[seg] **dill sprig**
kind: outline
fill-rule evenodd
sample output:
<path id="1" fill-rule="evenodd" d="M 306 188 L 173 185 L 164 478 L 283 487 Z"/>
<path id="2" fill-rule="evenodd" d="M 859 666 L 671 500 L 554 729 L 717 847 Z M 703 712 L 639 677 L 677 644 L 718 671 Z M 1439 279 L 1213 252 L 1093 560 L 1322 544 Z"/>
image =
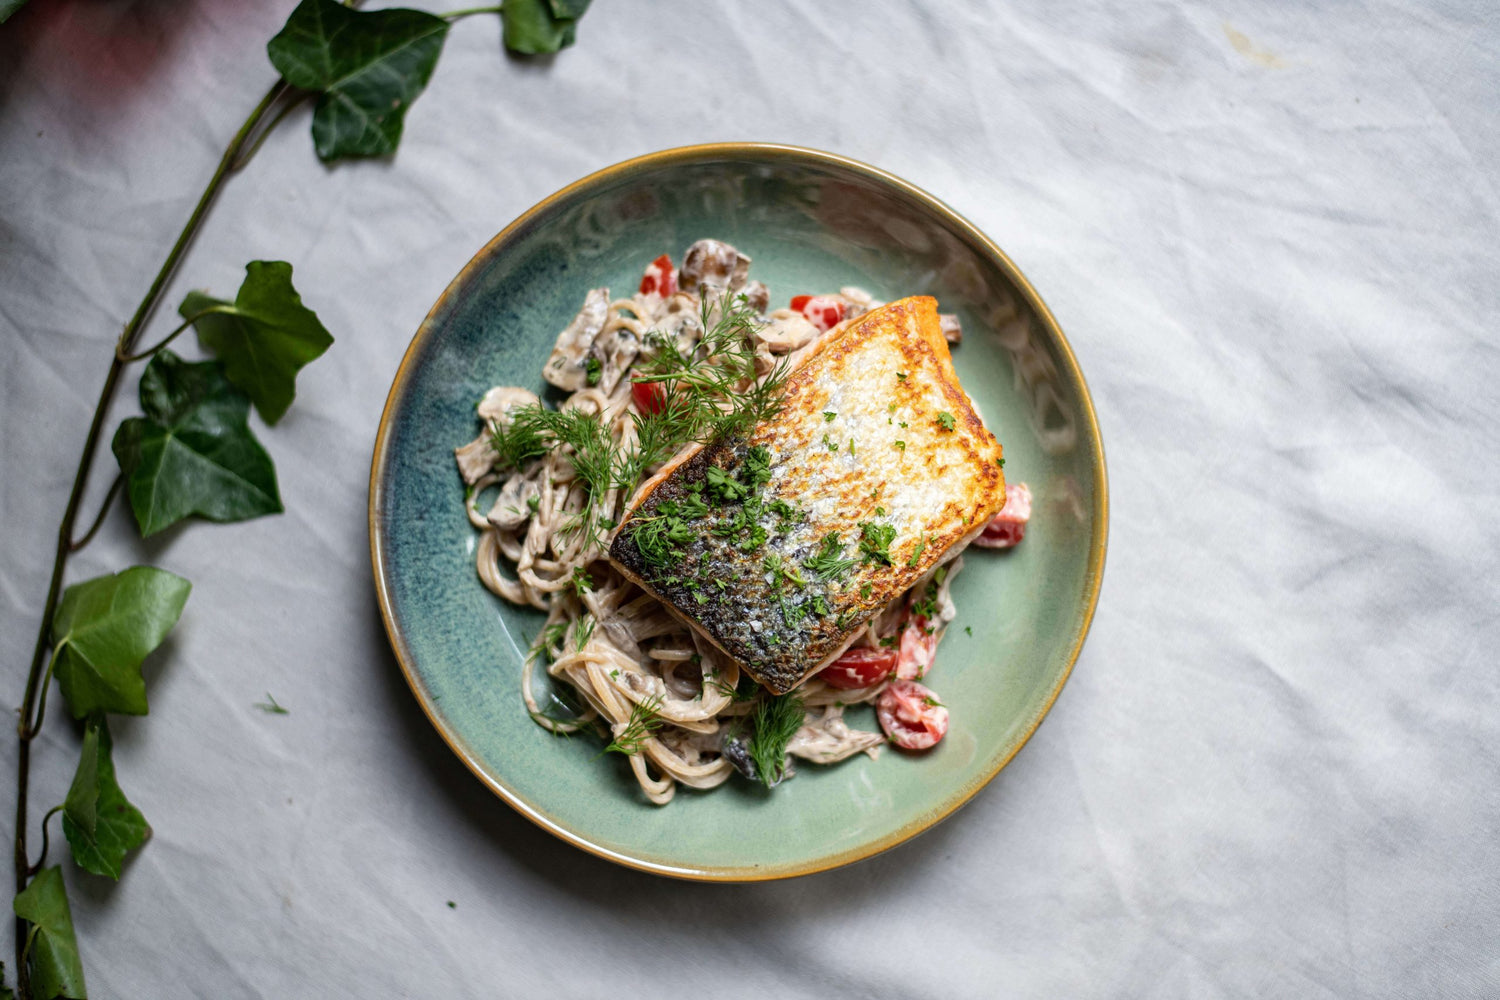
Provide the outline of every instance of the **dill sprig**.
<path id="1" fill-rule="evenodd" d="M 544 658 L 545 662 L 550 663 L 555 659 L 565 640 L 568 626 L 567 622 L 554 622 L 544 627 L 533 642 L 528 652 L 527 661 L 534 660 L 540 657 Z"/>
<path id="2" fill-rule="evenodd" d="M 755 765 L 756 773 L 765 787 L 771 788 L 785 778 L 787 745 L 802 726 L 805 716 L 802 700 L 794 692 L 783 695 L 769 697 L 756 704 L 752 717 L 754 731 L 746 743 L 746 748 Z"/>
<path id="3" fill-rule="evenodd" d="M 805 567 L 822 579 L 827 579 L 844 573 L 858 564 L 858 559 L 844 557 L 845 546 L 840 539 L 838 532 L 831 532 L 822 539 L 817 553 L 805 561 Z"/>
<path id="4" fill-rule="evenodd" d="M 754 337 L 761 321 L 744 295 L 726 292 L 717 300 L 703 299 L 700 305 L 703 335 L 696 347 L 686 354 L 672 338 L 647 334 L 656 353 L 637 365 L 636 381 L 661 383 L 666 403 L 656 414 L 642 416 L 637 422 L 638 438 L 655 444 L 675 441 L 662 457 L 689 441 L 704 441 L 741 434 L 780 411 L 784 383 L 791 370 L 785 356 L 774 361 L 771 371 L 759 377 Z"/>
<path id="5" fill-rule="evenodd" d="M 615 752 L 629 756 L 639 753 L 653 733 L 663 725 L 664 721 L 657 713 L 662 703 L 662 696 L 654 696 L 632 706 L 631 714 L 625 726 L 601 752 Z"/>
<path id="6" fill-rule="evenodd" d="M 492 423 L 491 444 L 498 456 L 496 467 L 502 470 L 511 469 L 519 470 L 532 460 L 544 456 L 550 449 L 549 443 L 533 423 L 512 421 L 509 428 Z"/>

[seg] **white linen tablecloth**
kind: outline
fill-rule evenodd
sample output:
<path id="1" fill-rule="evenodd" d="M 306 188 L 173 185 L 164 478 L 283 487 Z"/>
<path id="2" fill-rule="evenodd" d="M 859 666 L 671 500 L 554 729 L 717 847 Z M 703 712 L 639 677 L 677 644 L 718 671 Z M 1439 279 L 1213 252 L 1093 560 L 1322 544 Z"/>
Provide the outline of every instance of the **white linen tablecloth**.
<path id="1" fill-rule="evenodd" d="M 493 17 L 459 22 L 394 161 L 321 167 L 299 111 L 227 189 L 142 342 L 161 336 L 186 289 L 231 295 L 251 258 L 283 259 L 338 343 L 303 374 L 289 417 L 261 437 L 277 461 L 287 514 L 228 527 L 196 526 L 141 543 L 118 506 L 70 580 L 151 561 L 195 581 L 188 614 L 148 671 L 152 716 L 114 724 L 120 781 L 156 829 L 117 885 L 65 868 L 89 982 L 95 997 L 767 997 L 1500 997 L 1500 683 L 1500 461 L 1500 10 L 1490 3 L 945 3 L 656 3 L 596 0 L 573 48 L 540 63 L 505 58 Z M 683 884 L 610 866 L 538 831 L 474 780 L 428 725 L 389 654 L 373 598 L 366 544 L 367 475 L 374 430 L 399 358 L 432 301 L 486 239 L 543 196 L 598 167 L 674 144 L 769 139 L 834 150 L 894 171 L 951 203 L 1009 251 L 1054 309 L 1090 381 L 1109 457 L 1113 515 L 1106 580 L 1094 627 L 1069 685 L 1033 741 L 988 789 L 944 825 L 874 860 L 820 876 L 752 887 Z M 293 1 L 33 0 L 0 34 L 0 697 L 17 705 L 50 565 L 52 538 L 115 335 L 140 298 L 232 132 L 274 77 L 263 52 Z M 78 745 L 58 702 L 33 755 L 32 821 L 67 791 Z M 93 476 L 89 513 L 111 477 L 107 451 Z M 109 426 L 135 410 L 132 377 Z M 3 739 L 0 773 L 14 775 L 15 741 Z M 269 691 L 291 714 L 256 711 Z"/>

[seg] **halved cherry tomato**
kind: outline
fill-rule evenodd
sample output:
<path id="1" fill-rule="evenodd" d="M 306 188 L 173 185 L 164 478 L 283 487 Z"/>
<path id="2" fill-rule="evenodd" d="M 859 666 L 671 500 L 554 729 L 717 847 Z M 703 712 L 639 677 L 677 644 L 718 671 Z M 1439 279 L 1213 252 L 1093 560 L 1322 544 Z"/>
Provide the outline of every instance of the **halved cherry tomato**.
<path id="1" fill-rule="evenodd" d="M 903 680 L 921 680 L 934 662 L 937 637 L 935 633 L 929 633 L 926 620 L 918 615 L 902 630 L 899 651 L 899 658 L 896 667 L 896 677 Z"/>
<path id="2" fill-rule="evenodd" d="M 1009 548 L 1015 546 L 1023 539 L 1031 513 L 1032 501 L 1029 489 L 1025 483 L 1007 484 L 1007 493 L 1005 505 L 986 525 L 983 531 L 973 544 L 988 548 Z"/>
<path id="3" fill-rule="evenodd" d="M 831 296 L 815 295 L 800 295 L 792 298 L 789 305 L 792 310 L 801 312 L 807 319 L 821 330 L 826 331 L 844 319 L 846 308 L 845 303 Z"/>
<path id="4" fill-rule="evenodd" d="M 646 268 L 639 289 L 641 294 L 655 293 L 665 298 L 674 294 L 677 288 L 676 273 L 669 255 L 663 253 Z"/>
<path id="5" fill-rule="evenodd" d="M 643 414 L 650 415 L 658 413 L 666 408 L 666 397 L 664 387 L 658 382 L 644 382 L 632 380 L 631 387 L 632 399 L 638 411 Z"/>
<path id="6" fill-rule="evenodd" d="M 849 649 L 816 676 L 835 688 L 852 689 L 869 687 L 886 678 L 897 664 L 898 655 L 895 649 L 858 647 Z"/>
<path id="7" fill-rule="evenodd" d="M 930 748 L 943 738 L 948 728 L 949 713 L 929 688 L 910 680 L 895 680 L 883 691 L 877 700 L 877 717 L 882 729 L 894 744 L 904 749 L 921 750 Z"/>

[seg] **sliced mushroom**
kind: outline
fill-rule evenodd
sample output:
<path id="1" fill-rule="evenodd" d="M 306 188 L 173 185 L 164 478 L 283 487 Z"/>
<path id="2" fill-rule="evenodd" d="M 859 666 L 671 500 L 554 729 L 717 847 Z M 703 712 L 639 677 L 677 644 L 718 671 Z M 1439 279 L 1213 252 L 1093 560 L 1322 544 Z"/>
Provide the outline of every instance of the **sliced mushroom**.
<path id="1" fill-rule="evenodd" d="M 552 385 L 568 391 L 575 391 L 588 385 L 588 360 L 595 340 L 603 329 L 608 317 L 610 299 L 607 287 L 588 291 L 583 306 L 567 328 L 559 334 L 551 355 L 543 369 L 543 377 Z"/>
<path id="2" fill-rule="evenodd" d="M 537 395 L 524 388 L 512 386 L 497 386 L 490 389 L 478 404 L 477 411 L 480 418 L 490 421 L 502 429 L 508 428 L 513 412 L 518 408 L 540 404 Z"/>
<path id="3" fill-rule="evenodd" d="M 519 475 L 513 475 L 505 483 L 487 516 L 487 520 L 494 526 L 503 530 L 516 530 L 533 515 L 532 502 L 540 497 L 539 488 L 533 480 Z"/>
<path id="4" fill-rule="evenodd" d="M 612 333 L 599 337 L 594 343 L 589 356 L 599 361 L 599 377 L 596 381 L 598 389 L 606 395 L 611 394 L 621 378 L 635 360 L 641 349 L 640 338 L 628 327 L 621 326 Z"/>
<path id="5" fill-rule="evenodd" d="M 691 245 L 686 252 L 679 274 L 679 287 L 684 291 L 703 294 L 709 289 L 738 291 L 747 281 L 751 259 L 729 244 L 713 239 L 702 239 Z"/>
<path id="6" fill-rule="evenodd" d="M 755 335 L 772 353 L 784 354 L 802 347 L 817 337 L 820 332 L 818 328 L 804 317 L 802 313 L 788 309 L 778 309 L 771 314 L 769 323 L 759 328 Z"/>
<path id="7" fill-rule="evenodd" d="M 683 356 L 691 356 L 702 336 L 703 331 L 698 303 L 694 296 L 680 293 L 669 298 L 664 314 L 647 335 L 641 349 L 642 356 L 653 357 L 659 352 L 661 343 L 671 343 Z"/>
<path id="8" fill-rule="evenodd" d="M 461 476 L 465 484 L 471 486 L 490 471 L 499 457 L 493 446 L 490 433 L 486 431 L 469 443 L 455 449 L 455 456 Z"/>
<path id="9" fill-rule="evenodd" d="M 769 289 L 761 282 L 757 280 L 749 280 L 739 289 L 739 293 L 745 296 L 748 305 L 757 315 L 763 315 L 768 307 L 770 299 Z"/>
<path id="10" fill-rule="evenodd" d="M 788 754 L 820 764 L 833 764 L 862 751 L 872 753 L 885 741 L 880 733 L 852 730 L 844 720 L 842 706 L 832 705 L 824 708 L 821 715 L 809 718 L 793 737 L 787 748 Z"/>

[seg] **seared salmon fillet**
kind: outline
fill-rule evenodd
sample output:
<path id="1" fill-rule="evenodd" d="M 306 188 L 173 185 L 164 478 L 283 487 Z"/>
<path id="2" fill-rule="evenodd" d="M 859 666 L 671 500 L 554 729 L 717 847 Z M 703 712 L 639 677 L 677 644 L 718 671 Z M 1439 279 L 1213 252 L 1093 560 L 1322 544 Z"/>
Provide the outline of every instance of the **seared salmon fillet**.
<path id="1" fill-rule="evenodd" d="M 642 485 L 610 544 L 610 561 L 774 693 L 786 693 L 840 654 L 868 620 L 984 527 L 1005 504 L 1002 447 L 977 416 L 959 383 L 932 297 L 911 297 L 875 309 L 834 330 L 787 380 L 779 413 L 741 437 L 688 448 Z"/>

